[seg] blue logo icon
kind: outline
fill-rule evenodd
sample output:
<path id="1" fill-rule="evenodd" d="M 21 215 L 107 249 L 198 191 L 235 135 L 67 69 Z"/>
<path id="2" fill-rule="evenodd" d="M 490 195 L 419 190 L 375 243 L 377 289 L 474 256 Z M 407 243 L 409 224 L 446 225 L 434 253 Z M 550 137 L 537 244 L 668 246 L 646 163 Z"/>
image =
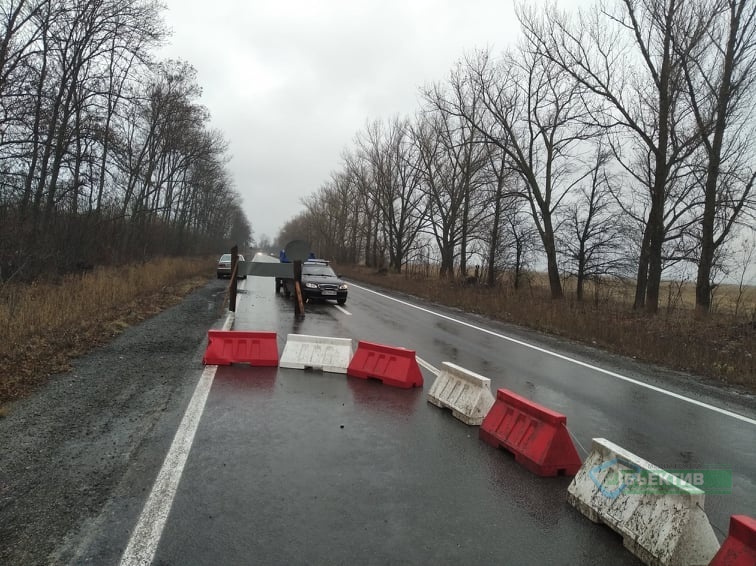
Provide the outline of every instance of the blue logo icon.
<path id="1" fill-rule="evenodd" d="M 589 476 L 605 497 L 612 499 L 616 499 L 633 481 L 627 482 L 628 478 L 634 478 L 640 471 L 640 467 L 624 459 L 618 458 L 604 462 L 589 470 Z M 601 472 L 609 468 L 621 465 L 629 469 L 622 472 L 613 470 L 606 474 L 603 483 L 600 478 Z M 618 486 L 610 490 L 607 486 Z M 623 480 L 621 483 L 620 478 Z"/>

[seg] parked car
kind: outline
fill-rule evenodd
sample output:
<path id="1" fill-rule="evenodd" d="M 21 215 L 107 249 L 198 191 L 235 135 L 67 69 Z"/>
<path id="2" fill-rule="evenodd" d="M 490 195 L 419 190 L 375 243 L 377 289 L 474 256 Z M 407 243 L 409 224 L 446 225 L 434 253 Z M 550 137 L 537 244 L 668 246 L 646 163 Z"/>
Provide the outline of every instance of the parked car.
<path id="1" fill-rule="evenodd" d="M 217 278 L 231 277 L 232 267 L 232 261 L 231 254 L 227 253 L 222 255 L 218 261 L 217 268 Z M 238 261 L 245 261 L 243 254 L 238 254 Z M 237 278 L 246 279 L 246 275 L 240 275 L 242 276 L 237 276 Z"/>
<path id="2" fill-rule="evenodd" d="M 336 300 L 339 305 L 344 305 L 347 299 L 348 287 L 346 283 L 340 279 L 329 265 L 327 261 L 314 259 L 303 262 L 302 266 L 301 289 L 304 300 Z M 282 280 L 286 296 L 294 292 L 293 280 Z"/>

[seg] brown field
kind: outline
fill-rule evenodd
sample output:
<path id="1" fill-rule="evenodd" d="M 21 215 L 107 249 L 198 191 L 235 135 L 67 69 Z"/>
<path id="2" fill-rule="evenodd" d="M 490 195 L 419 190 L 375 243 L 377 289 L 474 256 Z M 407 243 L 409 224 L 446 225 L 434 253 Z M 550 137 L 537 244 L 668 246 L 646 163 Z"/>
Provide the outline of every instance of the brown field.
<path id="1" fill-rule="evenodd" d="M 108 341 L 128 327 L 158 313 L 181 300 L 190 291 L 206 283 L 214 273 L 214 259 L 202 258 L 191 259 L 165 258 L 146 263 L 118 268 L 99 268 L 90 273 L 67 277 L 56 283 L 36 283 L 29 285 L 0 285 L 0 418 L 3 414 L 2 403 L 26 394 L 42 382 L 49 374 L 69 369 L 71 360 Z"/>
<path id="2" fill-rule="evenodd" d="M 716 292 L 713 313 L 706 318 L 696 317 L 694 310 L 694 287 L 692 283 L 665 282 L 660 303 L 660 312 L 655 316 L 631 310 L 634 287 L 630 282 L 610 281 L 586 288 L 584 302 L 574 300 L 574 283 L 565 281 L 566 300 L 553 302 L 549 296 L 547 283 L 543 274 L 529 274 L 525 283 L 517 291 L 505 282 L 493 288 L 478 284 L 465 284 L 459 281 L 441 280 L 429 269 L 412 269 L 402 274 L 380 273 L 365 267 L 339 266 L 339 272 L 353 279 L 400 291 L 439 303 L 580 342 L 619 354 L 671 368 L 691 372 L 718 382 L 756 391 L 756 322 L 756 290 L 752 287 L 741 289 L 736 286 L 722 286 Z"/>

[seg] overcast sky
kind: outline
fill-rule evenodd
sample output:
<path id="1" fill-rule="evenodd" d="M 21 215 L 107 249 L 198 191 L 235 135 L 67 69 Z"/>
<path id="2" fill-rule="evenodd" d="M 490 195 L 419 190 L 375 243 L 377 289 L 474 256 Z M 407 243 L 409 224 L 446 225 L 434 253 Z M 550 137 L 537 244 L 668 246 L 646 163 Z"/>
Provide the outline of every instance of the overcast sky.
<path id="1" fill-rule="evenodd" d="M 167 0 L 166 22 L 173 34 L 161 55 L 187 60 L 197 68 L 203 93 L 201 102 L 211 111 L 213 126 L 223 131 L 230 144 L 232 157 L 230 169 L 256 238 L 266 235 L 273 240 L 284 223 L 302 209 L 301 198 L 317 190 L 340 165 L 340 155 L 368 120 L 413 114 L 418 107 L 418 88 L 424 84 L 445 79 L 456 60 L 472 49 L 491 47 L 498 53 L 518 36 L 513 0 L 212 0 Z M 560 7 L 588 4 L 587 0 L 560 1 Z"/>

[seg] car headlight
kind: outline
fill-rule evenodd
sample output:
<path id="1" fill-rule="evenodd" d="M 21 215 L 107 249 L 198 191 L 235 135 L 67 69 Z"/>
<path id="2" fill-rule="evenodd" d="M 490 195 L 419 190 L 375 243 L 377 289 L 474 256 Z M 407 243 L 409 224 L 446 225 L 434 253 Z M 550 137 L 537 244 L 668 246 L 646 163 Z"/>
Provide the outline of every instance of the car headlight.
<path id="1" fill-rule="evenodd" d="M 313 289 L 317 289 L 318 287 L 315 283 L 307 282 L 306 284 L 305 282 L 305 287 L 308 288 Z"/>
<path id="2" fill-rule="evenodd" d="M 343 284 L 339 286 L 339 290 L 347 290 L 348 288 L 347 284 Z"/>

